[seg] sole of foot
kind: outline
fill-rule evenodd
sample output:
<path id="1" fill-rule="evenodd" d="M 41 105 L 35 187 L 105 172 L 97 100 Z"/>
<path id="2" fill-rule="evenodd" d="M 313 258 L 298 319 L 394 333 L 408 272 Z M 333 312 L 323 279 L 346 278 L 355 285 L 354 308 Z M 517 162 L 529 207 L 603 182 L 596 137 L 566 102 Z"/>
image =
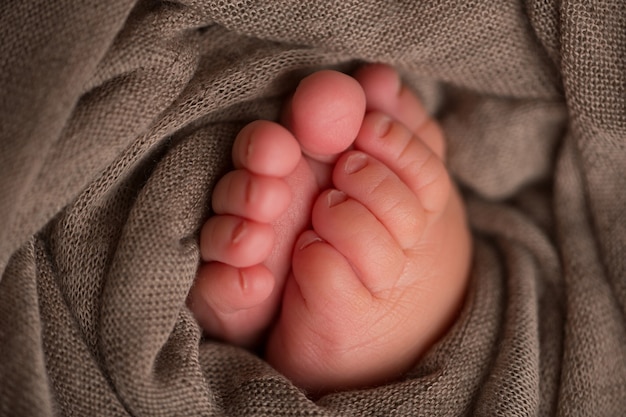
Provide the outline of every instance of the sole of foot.
<path id="1" fill-rule="evenodd" d="M 312 207 L 321 189 L 327 187 L 332 172 L 333 162 L 341 152 L 351 146 L 360 128 L 365 110 L 365 95 L 358 82 L 350 76 L 334 71 L 319 71 L 303 79 L 284 109 L 283 123 L 288 129 L 277 123 L 266 121 L 255 121 L 243 128 L 234 142 L 233 151 L 234 170 L 220 179 L 213 194 L 212 205 L 215 215 L 206 222 L 201 231 L 200 246 L 203 263 L 199 268 L 196 281 L 188 296 L 188 305 L 201 326 L 209 336 L 245 347 L 253 347 L 259 343 L 279 310 L 284 284 L 291 267 L 291 258 L 296 238 L 309 226 Z"/>
<path id="2" fill-rule="evenodd" d="M 272 332 L 266 349 L 268 361 L 298 385 L 313 393 L 375 385 L 397 377 L 409 369 L 430 346 L 443 335 L 452 324 L 463 302 L 471 253 L 471 245 L 461 200 L 448 175 L 443 162 L 445 142 L 438 124 L 428 116 L 416 97 L 401 82 L 396 72 L 386 66 L 374 65 L 362 69 L 355 76 L 364 91 L 369 112 L 362 124 L 352 151 L 342 153 L 336 162 L 332 174 L 333 188 L 319 194 L 312 211 L 312 228 L 301 235 L 296 243 L 293 258 L 293 273 L 287 281 L 279 320 Z"/>

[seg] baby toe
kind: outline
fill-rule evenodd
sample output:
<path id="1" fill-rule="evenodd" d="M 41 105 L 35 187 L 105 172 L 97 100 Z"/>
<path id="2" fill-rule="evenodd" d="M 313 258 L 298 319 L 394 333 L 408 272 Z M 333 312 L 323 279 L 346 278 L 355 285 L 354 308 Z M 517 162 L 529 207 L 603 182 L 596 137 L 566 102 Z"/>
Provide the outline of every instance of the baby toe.
<path id="1" fill-rule="evenodd" d="M 234 165 L 238 168 L 244 168 L 255 174 L 273 177 L 284 177 L 290 174 L 296 167 L 300 161 L 301 151 L 299 143 L 286 128 L 274 122 L 263 120 L 257 120 L 246 125 L 238 134 L 233 145 L 232 154 Z"/>
<path id="2" fill-rule="evenodd" d="M 269 270 L 260 264 L 245 268 L 238 268 L 218 262 L 210 262 L 202 265 L 198 272 L 198 276 L 194 284 L 195 290 L 199 292 L 203 298 L 216 313 L 223 315 L 228 315 L 240 310 L 246 310 L 259 305 L 268 298 L 274 287 L 274 278 Z"/>
<path id="3" fill-rule="evenodd" d="M 387 114 L 405 126 L 427 144 L 441 159 L 445 159 L 445 143 L 444 136 L 440 127 L 428 114 L 421 102 L 417 97 L 402 81 L 397 71 L 388 65 L 380 64 L 371 64 L 361 68 L 355 73 L 355 78 L 361 85 L 367 98 L 367 111 L 377 111 Z"/>
<path id="4" fill-rule="evenodd" d="M 362 284 L 372 293 L 376 293 L 394 285 L 396 278 L 400 276 L 405 262 L 405 258 L 403 250 L 388 230 L 370 210 L 358 201 L 337 190 L 330 190 L 321 194 L 314 206 L 312 214 L 312 221 L 315 232 L 346 258 L 358 276 Z"/>
<path id="5" fill-rule="evenodd" d="M 355 143 L 356 148 L 374 157 L 391 169 L 412 191 L 419 199 L 421 206 L 433 217 L 437 217 L 445 208 L 449 199 L 452 184 L 445 166 L 443 162 L 431 148 L 402 124 L 381 113 L 374 112 L 367 115 Z"/>
<path id="6" fill-rule="evenodd" d="M 334 184 L 342 191 L 363 205 L 386 229 L 394 238 L 398 245 L 403 249 L 412 248 L 421 237 L 426 221 L 425 212 L 416 194 L 390 169 L 375 158 L 359 151 L 351 151 L 344 154 L 337 162 L 333 176 Z"/>
<path id="7" fill-rule="evenodd" d="M 324 162 L 335 160 L 337 154 L 348 148 L 354 140 L 359 130 L 365 111 L 365 96 L 361 87 L 354 78 L 336 71 L 325 70 L 316 72 L 301 81 L 284 112 L 285 123 L 295 135 L 305 153 L 315 159 Z"/>
<path id="8" fill-rule="evenodd" d="M 243 169 L 230 172 L 220 179 L 216 186 L 212 195 L 212 207 L 214 212 L 218 214 L 229 214 L 243 217 L 258 222 L 269 223 L 275 220 L 286 211 L 291 201 L 291 191 L 284 179 L 257 175 Z"/>
<path id="9" fill-rule="evenodd" d="M 247 268 L 237 268 L 217 262 L 204 263 L 199 269 L 196 279 L 187 299 L 187 305 L 199 324 L 207 335 L 242 346 L 254 346 L 258 341 L 260 336 L 273 316 L 275 309 L 267 302 L 275 286 L 274 276 L 262 265 L 257 265 Z"/>
<path id="10" fill-rule="evenodd" d="M 274 242 L 274 232 L 271 225 L 247 220 L 237 216 L 227 215 L 218 215 L 210 218 L 202 227 L 200 239 L 200 248 L 201 256 L 204 261 L 217 261 L 237 267 L 247 267 L 261 263 L 268 257 L 272 250 Z"/>
<path id="11" fill-rule="evenodd" d="M 369 292 L 357 276 L 352 266 L 346 257 L 330 244 L 322 239 L 316 232 L 310 230 L 304 232 L 296 242 L 292 259 L 292 272 L 299 291 L 298 296 L 304 300 L 309 314 L 318 315 L 336 314 L 344 317 L 349 312 L 351 316 L 354 311 L 349 311 L 357 308 L 371 298 Z M 352 300 L 351 304 L 328 302 L 336 298 L 341 293 L 343 298 Z"/>

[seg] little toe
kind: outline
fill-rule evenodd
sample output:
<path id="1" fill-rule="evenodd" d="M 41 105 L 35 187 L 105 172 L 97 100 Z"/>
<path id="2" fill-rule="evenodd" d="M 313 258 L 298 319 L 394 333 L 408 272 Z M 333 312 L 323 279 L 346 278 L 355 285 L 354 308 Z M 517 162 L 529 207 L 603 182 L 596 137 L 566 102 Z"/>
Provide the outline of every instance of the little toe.
<path id="1" fill-rule="evenodd" d="M 275 283 L 274 278 L 270 271 L 262 265 L 257 265 L 247 268 L 236 268 L 229 265 L 217 262 L 210 262 L 204 264 L 199 268 L 196 279 L 187 299 L 187 305 L 200 325 L 207 334 L 241 346 L 253 346 L 275 313 L 275 309 L 266 302 L 274 289 Z"/>
<path id="2" fill-rule="evenodd" d="M 247 220 L 237 216 L 227 215 L 217 215 L 208 219 L 201 229 L 200 244 L 201 257 L 205 261 L 219 261 L 239 268 L 252 266 L 263 262 L 268 257 L 272 250 L 274 242 L 274 231 L 271 225 Z"/>
<path id="3" fill-rule="evenodd" d="M 313 231 L 309 230 L 304 232 L 297 240 L 292 259 L 292 268 L 294 279 L 297 284 L 300 294 L 309 313 L 315 315 L 320 313 L 341 316 L 352 316 L 354 312 L 347 314 L 348 310 L 355 308 L 359 305 L 365 305 L 372 296 L 357 276 L 350 262 L 336 249 Z M 343 303 L 329 303 L 329 300 L 336 298 L 338 294 L 342 294 L 342 298 L 351 300 L 349 307 Z M 328 311 L 329 307 L 334 311 Z"/>
<path id="4" fill-rule="evenodd" d="M 402 124 L 381 113 L 371 112 L 365 118 L 355 144 L 356 148 L 372 156 L 394 171 L 397 175 L 412 191 L 419 199 L 421 205 L 431 218 L 437 217 L 445 208 L 449 199 L 452 184 L 444 163 L 432 149 Z"/>
<path id="5" fill-rule="evenodd" d="M 329 162 L 334 160 L 338 154 L 348 148 L 354 140 L 359 130 L 365 111 L 365 95 L 360 85 L 354 78 L 336 71 L 324 70 L 315 73 L 303 79 L 300 83 L 285 110 L 283 119 L 298 140 L 305 154 L 317 160 L 324 162 Z"/>
<path id="6" fill-rule="evenodd" d="M 250 123 L 243 128 L 236 137 L 232 150 L 233 161 L 236 168 L 244 168 L 255 174 L 272 177 L 284 177 L 288 175 L 295 169 L 301 158 L 301 150 L 297 140 L 286 128 L 276 123 L 264 120 L 258 120 Z"/>
<path id="7" fill-rule="evenodd" d="M 314 231 L 306 231 L 298 238 L 293 257 L 293 273 L 286 283 L 281 311 L 278 321 L 270 334 L 266 350 L 268 362 L 301 388 L 317 390 L 323 387 L 334 388 L 344 384 L 349 385 L 344 379 L 348 374 L 347 369 L 354 369 L 354 358 L 351 352 L 359 349 L 370 328 L 370 318 L 374 301 L 372 295 L 359 279 L 348 260 L 334 247 L 320 238 Z"/>
<path id="8" fill-rule="evenodd" d="M 202 265 L 199 270 L 197 279 L 194 285 L 215 312 L 222 314 L 230 314 L 240 310 L 249 309 L 260 304 L 269 297 L 274 287 L 274 277 L 267 268 L 260 264 L 245 268 L 236 268 L 230 265 L 217 262 L 210 262 Z"/>
<path id="9" fill-rule="evenodd" d="M 402 81 L 396 70 L 386 64 L 370 64 L 359 69 L 355 74 L 355 78 L 361 85 L 366 96 L 368 111 L 377 111 L 387 114 L 404 125 L 430 147 L 441 159 L 445 159 L 445 142 L 443 133 L 438 123 L 431 118 L 418 98 Z"/>
<path id="10" fill-rule="evenodd" d="M 243 217 L 258 222 L 269 223 L 275 220 L 286 211 L 291 201 L 291 190 L 283 178 L 279 178 L 256 175 L 244 169 L 240 169 L 229 172 L 219 180 L 212 194 L 212 209 L 217 214 L 229 214 Z"/>

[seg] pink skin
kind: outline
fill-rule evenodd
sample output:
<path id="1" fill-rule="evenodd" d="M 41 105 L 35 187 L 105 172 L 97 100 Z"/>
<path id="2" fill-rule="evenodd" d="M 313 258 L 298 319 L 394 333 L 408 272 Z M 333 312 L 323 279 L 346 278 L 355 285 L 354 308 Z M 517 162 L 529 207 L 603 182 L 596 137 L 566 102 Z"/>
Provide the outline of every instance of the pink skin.
<path id="1" fill-rule="evenodd" d="M 204 262 L 199 269 L 197 280 L 189 295 L 188 304 L 194 315 L 207 334 L 241 346 L 253 347 L 260 341 L 278 312 L 285 281 L 291 269 L 291 256 L 296 239 L 310 224 L 313 204 L 320 191 L 330 185 L 331 161 L 342 151 L 351 145 L 359 130 L 365 111 L 365 96 L 359 84 L 352 77 L 333 71 L 320 71 L 302 80 L 284 112 L 284 124 L 296 131 L 301 139 L 297 141 L 291 132 L 279 124 L 266 121 L 256 121 L 249 124 L 238 134 L 233 147 L 233 160 L 236 170 L 228 174 L 219 181 L 213 194 L 213 209 L 218 215 L 210 218 L 201 230 L 201 254 Z M 233 237 L 241 228 L 242 220 L 247 238 L 233 241 Z M 327 120 L 324 126 L 309 122 L 311 120 Z M 302 152 L 314 156 L 302 156 Z M 252 194 L 257 200 L 249 200 Z M 254 192 L 247 191 L 253 186 Z"/>
<path id="2" fill-rule="evenodd" d="M 272 122 L 255 122 L 242 130 L 232 151 L 237 170 L 223 178 L 214 193 L 213 206 L 218 215 L 208 220 L 202 231 L 201 246 L 204 264 L 199 271 L 197 283 L 190 293 L 190 307 L 204 329 L 210 334 L 241 345 L 253 345 L 268 326 L 272 325 L 266 349 L 268 361 L 297 385 L 314 393 L 374 385 L 401 376 L 452 324 L 464 298 L 471 251 L 471 244 L 460 198 L 443 165 L 445 143 L 439 126 L 426 113 L 415 96 L 403 87 L 396 73 L 385 65 L 366 66 L 352 78 L 328 70 L 313 75 L 301 83 L 285 113 L 289 131 Z M 283 294 L 280 316 L 274 320 Z M 299 158 L 298 147 L 308 156 Z M 369 113 L 363 118 L 365 101 Z M 270 156 L 261 159 L 261 151 Z"/>

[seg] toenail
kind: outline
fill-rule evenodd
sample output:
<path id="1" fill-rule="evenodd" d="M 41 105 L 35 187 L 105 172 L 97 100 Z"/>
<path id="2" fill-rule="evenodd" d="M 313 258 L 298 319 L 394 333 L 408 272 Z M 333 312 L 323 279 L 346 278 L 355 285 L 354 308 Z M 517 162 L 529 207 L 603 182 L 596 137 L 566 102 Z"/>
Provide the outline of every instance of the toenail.
<path id="1" fill-rule="evenodd" d="M 367 164 L 367 156 L 362 153 L 354 153 L 348 157 L 344 167 L 345 172 L 348 174 L 352 174 L 364 168 Z"/>
<path id="2" fill-rule="evenodd" d="M 245 195 L 246 203 L 251 204 L 252 204 L 256 201 L 257 201 L 256 195 L 258 194 L 257 191 L 258 188 L 256 182 L 254 181 L 250 178 L 248 178 L 247 186 L 245 191 Z"/>
<path id="3" fill-rule="evenodd" d="M 391 130 L 391 126 L 392 120 L 387 116 L 381 116 L 377 121 L 375 125 L 375 131 L 378 137 L 381 138 L 386 137 L 390 130 Z"/>
<path id="4" fill-rule="evenodd" d="M 248 284 L 249 280 L 247 279 L 245 271 L 247 271 L 243 268 L 238 269 L 239 275 L 239 286 L 243 293 L 247 292 L 249 286 Z"/>
<path id="5" fill-rule="evenodd" d="M 232 244 L 236 244 L 241 241 L 241 240 L 245 234 L 247 228 L 246 225 L 246 221 L 242 220 L 239 225 L 234 228 L 232 235 Z"/>
<path id="6" fill-rule="evenodd" d="M 332 190 L 327 194 L 327 198 L 328 208 L 333 207 L 347 200 L 347 196 L 344 192 L 336 190 Z"/>
<path id="7" fill-rule="evenodd" d="M 245 155 L 246 161 L 250 161 L 254 146 L 253 147 L 253 143 L 254 141 L 250 139 L 252 138 L 248 138 L 248 143 L 246 149 L 246 153 Z"/>
<path id="8" fill-rule="evenodd" d="M 306 237 L 303 237 L 299 243 L 298 250 L 302 250 L 314 243 L 318 242 L 322 242 L 324 241 L 320 237 L 313 233 L 309 233 Z"/>

